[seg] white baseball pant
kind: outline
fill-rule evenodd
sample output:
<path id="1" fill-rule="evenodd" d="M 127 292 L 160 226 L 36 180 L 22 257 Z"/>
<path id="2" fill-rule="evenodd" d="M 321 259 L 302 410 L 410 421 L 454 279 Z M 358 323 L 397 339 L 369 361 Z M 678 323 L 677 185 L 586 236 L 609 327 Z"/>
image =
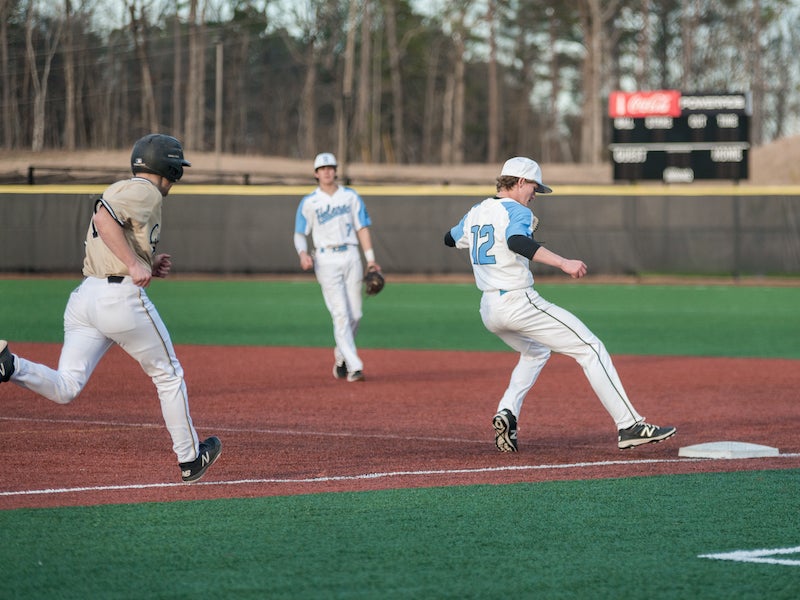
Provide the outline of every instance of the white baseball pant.
<path id="1" fill-rule="evenodd" d="M 509 409 L 518 418 L 524 400 L 553 351 L 569 356 L 576 360 L 582 368 L 592 388 L 619 429 L 624 429 L 644 419 L 637 412 L 628 398 L 604 344 L 573 314 L 545 300 L 532 287 L 508 292 L 488 291 L 483 294 L 480 307 L 480 314 L 487 329 L 498 336 L 508 345 L 520 353 L 520 359 L 512 373 L 509 385 L 499 403 L 498 410 Z"/>
<path id="2" fill-rule="evenodd" d="M 357 245 L 346 245 L 343 250 L 327 248 L 318 249 L 315 253 L 315 274 L 320 285 L 326 306 L 332 318 L 335 345 L 334 353 L 337 364 L 343 359 L 346 363 L 349 372 L 363 370 L 363 363 L 358 355 L 355 340 L 362 315 L 362 292 L 363 266 Z"/>
<path id="3" fill-rule="evenodd" d="M 99 362 L 114 342 L 139 363 L 155 384 L 160 401 L 163 419 L 172 439 L 174 451 L 180 463 L 196 460 L 199 447 L 198 438 L 189 413 L 188 398 L 182 368 L 176 356 L 168 331 L 144 289 L 136 286 L 128 276 L 120 283 L 111 283 L 105 279 L 88 277 L 71 294 L 64 315 L 64 341 L 57 370 L 18 357 L 18 369 L 13 378 L 13 382 L 60 404 L 68 404 L 82 391 Z"/>

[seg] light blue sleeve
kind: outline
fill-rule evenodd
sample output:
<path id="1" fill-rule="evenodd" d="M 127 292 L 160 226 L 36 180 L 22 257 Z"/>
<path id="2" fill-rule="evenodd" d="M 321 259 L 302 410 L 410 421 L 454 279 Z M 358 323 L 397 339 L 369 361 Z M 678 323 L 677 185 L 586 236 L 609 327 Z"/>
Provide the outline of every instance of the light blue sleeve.
<path id="1" fill-rule="evenodd" d="M 509 215 L 509 223 L 506 232 L 506 239 L 514 235 L 523 235 L 528 237 L 532 237 L 532 212 L 526 207 L 514 201 L 502 203 Z"/>
<path id="2" fill-rule="evenodd" d="M 456 243 L 464 236 L 464 225 L 467 215 L 466 213 L 462 218 L 458 224 L 451 228 L 450 233 L 452 237 Z"/>
<path id="3" fill-rule="evenodd" d="M 295 227 L 294 232 L 306 235 L 309 233 L 307 220 L 303 213 L 303 207 L 306 200 L 309 196 L 304 196 L 298 206 L 296 214 L 295 223 Z"/>
<path id="4" fill-rule="evenodd" d="M 470 211 L 467 212 L 461 219 L 458 224 L 451 228 L 450 233 L 453 238 L 457 243 L 465 234 L 465 224 L 466 220 L 469 215 L 471 210 L 480 204 L 479 202 L 471 207 Z"/>
<path id="5" fill-rule="evenodd" d="M 357 201 L 357 221 L 360 225 L 361 228 L 365 227 L 369 227 L 371 224 L 371 220 L 367 211 L 366 206 L 363 200 L 358 193 L 351 189 L 347 188 L 353 193 Z"/>

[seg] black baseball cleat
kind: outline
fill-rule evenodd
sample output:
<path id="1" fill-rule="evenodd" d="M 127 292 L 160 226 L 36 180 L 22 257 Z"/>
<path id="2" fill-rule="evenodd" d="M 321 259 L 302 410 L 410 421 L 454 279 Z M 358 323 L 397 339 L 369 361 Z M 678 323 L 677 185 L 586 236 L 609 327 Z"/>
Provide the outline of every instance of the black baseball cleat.
<path id="1" fill-rule="evenodd" d="M 333 374 L 334 378 L 339 379 L 343 379 L 347 377 L 348 373 L 347 366 L 344 361 L 340 363 L 335 363 L 333 367 Z"/>
<path id="2" fill-rule="evenodd" d="M 221 453 L 221 442 L 216 436 L 212 436 L 199 443 L 199 453 L 197 458 L 193 461 L 179 464 L 183 481 L 189 483 L 197 481 L 204 475 L 206 471 L 219 457 Z"/>
<path id="3" fill-rule="evenodd" d="M 620 429 L 618 432 L 618 445 L 619 449 L 626 449 L 649 443 L 656 443 L 664 440 L 672 436 L 676 433 L 676 428 L 671 426 L 665 427 L 661 427 L 643 422 L 639 422 L 626 429 Z"/>
<path id="4" fill-rule="evenodd" d="M 502 452 L 518 452 L 517 435 L 517 419 L 509 409 L 503 409 L 496 414 L 493 418 L 492 423 L 495 430 L 495 443 L 497 448 Z"/>
<path id="5" fill-rule="evenodd" d="M 15 366 L 14 357 L 9 350 L 7 340 L 0 340 L 0 382 L 5 382 L 9 381 L 15 370 Z"/>

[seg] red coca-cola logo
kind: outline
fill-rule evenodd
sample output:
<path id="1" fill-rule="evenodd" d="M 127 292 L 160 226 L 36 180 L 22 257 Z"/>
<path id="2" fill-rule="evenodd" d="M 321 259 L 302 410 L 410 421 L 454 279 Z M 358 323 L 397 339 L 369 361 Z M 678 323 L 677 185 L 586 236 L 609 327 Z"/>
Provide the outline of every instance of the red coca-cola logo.
<path id="1" fill-rule="evenodd" d="M 638 118 L 653 116 L 666 116 L 677 117 L 681 116 L 680 99 L 680 91 L 674 90 L 661 90 L 645 92 L 626 92 L 614 91 L 609 94 L 609 116 L 613 118 L 623 117 Z"/>

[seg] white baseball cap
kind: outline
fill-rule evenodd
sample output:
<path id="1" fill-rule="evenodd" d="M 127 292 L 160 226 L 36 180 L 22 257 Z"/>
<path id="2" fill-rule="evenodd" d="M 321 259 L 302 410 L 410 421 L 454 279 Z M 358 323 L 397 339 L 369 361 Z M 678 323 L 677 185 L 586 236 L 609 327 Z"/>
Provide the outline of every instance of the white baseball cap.
<path id="1" fill-rule="evenodd" d="M 536 193 L 551 193 L 552 189 L 542 183 L 542 171 L 538 163 L 527 157 L 513 157 L 505 162 L 501 172 L 501 176 L 507 176 L 523 178 L 529 181 L 533 181 L 537 184 Z"/>
<path id="2" fill-rule="evenodd" d="M 331 153 L 325 152 L 317 155 L 314 162 L 314 170 L 316 171 L 318 168 L 328 166 L 337 167 L 337 162 L 335 156 Z"/>

